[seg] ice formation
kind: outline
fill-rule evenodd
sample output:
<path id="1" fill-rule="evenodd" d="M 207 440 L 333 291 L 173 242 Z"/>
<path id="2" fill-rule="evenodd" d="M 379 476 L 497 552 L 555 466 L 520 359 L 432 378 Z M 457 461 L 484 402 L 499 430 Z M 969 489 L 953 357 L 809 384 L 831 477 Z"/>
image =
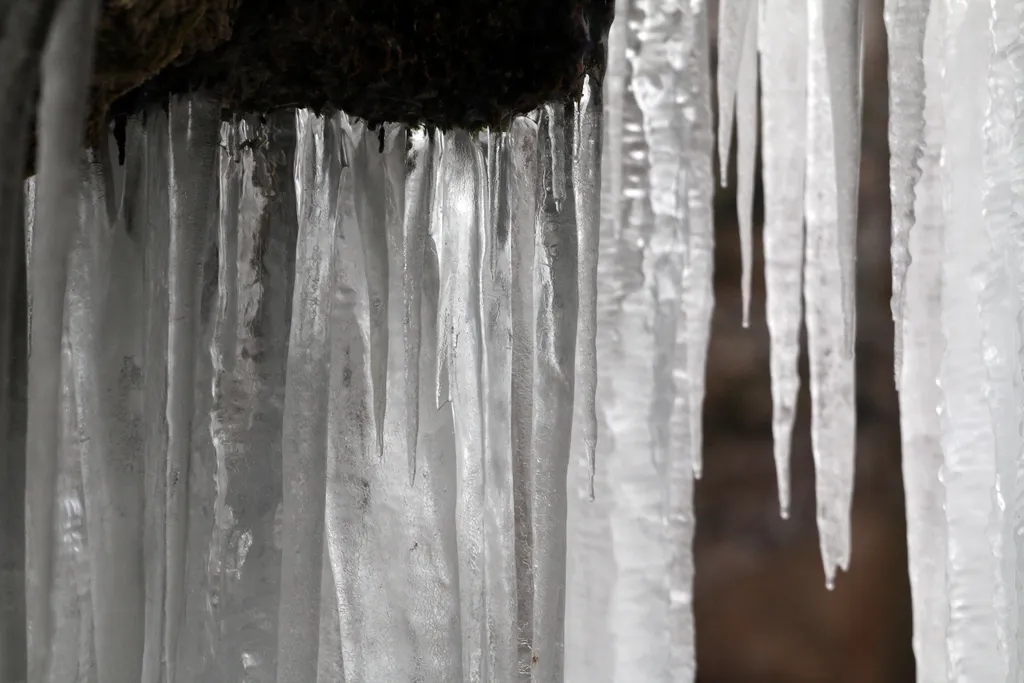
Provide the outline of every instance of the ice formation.
<path id="1" fill-rule="evenodd" d="M 0 590 L 0 682 L 398 681 L 687 681 L 695 676 L 692 600 L 693 477 L 701 467 L 701 414 L 711 309 L 713 154 L 708 4 L 703 0 L 624 0 L 617 5 L 604 81 L 588 80 L 581 99 L 514 120 L 505 130 L 437 132 L 389 126 L 376 130 L 341 113 L 284 112 L 221 123 L 218 108 L 200 98 L 179 99 L 128 122 L 124 166 L 104 147 L 80 163 L 76 145 L 84 112 L 83 73 L 95 3 L 67 1 L 56 16 L 44 62 L 38 176 L 26 183 L 25 229 L 0 230 Z M 1016 683 L 1024 670 L 1021 588 L 1024 397 L 1024 99 L 1024 5 L 1018 0 L 888 0 L 893 291 L 918 680 Z M 827 580 L 849 564 L 855 416 L 853 372 L 861 27 L 855 0 L 724 0 L 719 9 L 719 164 L 725 177 L 735 119 L 745 320 L 749 317 L 755 141 L 760 136 L 765 204 L 764 251 L 780 510 L 788 515 L 790 446 L 797 391 L 800 325 L 807 325 L 820 539 Z M 4 187 L 0 215 L 20 229 L 22 202 Z"/>

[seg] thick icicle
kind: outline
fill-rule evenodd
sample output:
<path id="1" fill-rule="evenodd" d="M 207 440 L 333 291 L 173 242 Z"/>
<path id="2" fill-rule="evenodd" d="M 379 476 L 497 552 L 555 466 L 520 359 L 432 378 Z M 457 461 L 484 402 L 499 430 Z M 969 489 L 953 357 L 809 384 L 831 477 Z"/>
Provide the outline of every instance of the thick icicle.
<path id="1" fill-rule="evenodd" d="M 510 155 L 505 180 L 507 193 L 510 248 L 512 337 L 510 379 L 511 404 L 510 408 L 511 420 L 510 438 L 512 447 L 515 519 L 515 547 L 517 579 L 519 667 L 521 675 L 532 670 L 533 558 L 532 502 L 534 374 L 535 334 L 535 312 L 533 296 L 538 160 L 538 126 L 531 118 L 521 117 L 513 122 L 506 142 Z"/>
<path id="2" fill-rule="evenodd" d="M 766 289 L 766 317 L 771 340 L 770 358 L 774 450 L 781 517 L 788 518 L 790 504 L 790 452 L 800 381 L 798 366 L 803 315 L 802 278 L 804 263 L 804 194 L 807 118 L 807 0 L 764 0 L 759 36 L 761 77 L 762 149 L 765 218 L 763 240 Z"/>
<path id="3" fill-rule="evenodd" d="M 379 133 L 360 122 L 349 125 L 351 149 L 349 155 L 354 171 L 356 210 L 366 261 L 365 270 L 371 302 L 371 341 L 370 352 L 373 384 L 373 412 L 379 449 L 383 452 L 383 437 L 388 357 L 388 284 L 389 276 L 388 225 L 389 215 L 395 215 L 388 210 L 388 182 Z M 404 205 L 404 191 L 401 199 Z"/>
<path id="4" fill-rule="evenodd" d="M 1021 180 L 1024 175 L 1024 107 L 1021 94 L 1024 83 L 1024 43 L 1020 29 L 1024 14 L 1024 4 L 1015 0 L 991 0 L 988 31 L 993 56 L 988 67 L 988 102 L 985 110 L 982 208 L 989 247 L 980 276 L 983 286 L 979 297 L 982 332 L 982 352 L 987 374 L 984 390 L 989 406 L 993 429 L 996 480 L 991 531 L 993 551 L 1001 566 L 993 595 L 996 611 L 997 643 L 1006 680 L 1021 680 L 1020 597 L 1018 579 L 1020 533 L 1024 533 L 1024 504 L 1021 493 L 1021 439 L 1024 434 L 1024 378 L 1020 359 L 1022 307 L 1024 291 L 1024 218 L 1019 214 L 1024 198 Z"/>
<path id="5" fill-rule="evenodd" d="M 835 179 L 835 228 L 838 232 L 838 247 L 839 253 L 845 354 L 852 358 L 856 339 L 856 275 L 858 204 L 861 148 L 861 82 L 863 30 L 861 0 L 808 0 L 817 8 L 811 11 L 811 60 L 824 59 L 821 84 L 829 105 Z M 822 37 L 820 44 L 816 37 L 820 29 Z"/>
<path id="6" fill-rule="evenodd" d="M 891 243 L 892 273 L 892 308 L 895 341 L 894 356 L 895 376 L 899 385 L 903 359 L 904 333 L 904 288 L 911 256 L 909 249 L 910 232 L 915 222 L 915 194 L 922 172 L 920 164 L 925 142 L 925 78 L 924 43 L 930 0 L 886 0 L 884 14 L 888 43 L 890 183 L 892 208 Z"/>
<path id="7" fill-rule="evenodd" d="M 946 7 L 943 98 L 946 132 L 943 151 L 945 230 L 942 279 L 942 323 L 945 345 L 939 378 L 943 396 L 942 439 L 948 532 L 947 583 L 950 611 L 947 631 L 949 680 L 1008 681 L 1005 661 L 1000 650 L 998 615 L 994 597 L 1001 588 L 997 539 L 1002 511 L 996 495 L 997 475 L 995 437 L 987 398 L 988 386 L 983 346 L 981 297 L 984 281 L 980 276 L 992 246 L 986 238 L 983 198 L 984 149 L 983 127 L 991 44 L 986 38 L 990 19 L 990 3 L 948 1 Z"/>
<path id="8" fill-rule="evenodd" d="M 805 194 L 806 233 L 804 283 L 812 404 L 812 445 L 816 474 L 817 521 L 826 582 L 831 587 L 837 568 L 848 568 L 850 548 L 850 513 L 854 473 L 855 429 L 854 369 L 852 355 L 846 353 L 849 316 L 843 303 L 845 276 L 849 256 L 845 220 L 836 214 L 844 205 L 839 202 L 837 184 L 846 181 L 839 171 L 848 160 L 840 159 L 840 152 L 849 153 L 845 148 L 837 149 L 828 66 L 827 41 L 832 38 L 824 31 L 823 8 L 833 0 L 808 0 L 808 22 L 809 26 L 807 152 Z"/>
<path id="9" fill-rule="evenodd" d="M 416 450 L 419 425 L 420 364 L 421 340 L 421 305 L 423 286 L 423 264 L 429 230 L 436 161 L 434 138 L 422 129 L 409 132 L 409 147 L 406 159 L 407 183 L 405 189 L 405 213 L 402 225 L 402 289 L 404 302 L 402 328 L 405 371 L 406 403 L 405 449 L 407 454 L 410 482 L 416 478 Z"/>
<path id="10" fill-rule="evenodd" d="M 277 114 L 264 124 L 252 119 L 224 125 L 220 163 L 217 294 L 210 351 L 214 380 L 209 424 L 216 462 L 213 526 L 207 552 L 211 586 L 212 656 L 202 669 L 206 680 L 242 679 L 246 675 L 257 681 L 272 681 L 277 675 L 278 615 L 282 559 L 276 526 L 281 508 L 283 398 L 286 393 L 285 385 L 296 234 L 294 194 L 289 155 L 281 153 L 294 145 L 294 126 Z"/>
<path id="11" fill-rule="evenodd" d="M 197 340 L 200 336 L 199 314 L 202 276 L 202 253 L 210 237 L 211 221 L 216 205 L 216 179 L 220 110 L 217 102 L 189 99 L 173 99 L 169 106 L 169 202 L 170 234 L 168 270 L 167 427 L 166 497 L 167 515 L 167 577 L 166 581 L 164 641 L 168 682 L 175 683 L 179 651 L 178 643 L 185 603 L 190 458 L 193 451 L 193 425 Z"/>
<path id="12" fill-rule="evenodd" d="M 483 493 L 484 497 L 485 634 L 488 656 L 487 671 L 492 681 L 517 681 L 519 633 L 515 542 L 514 469 L 512 433 L 512 390 L 511 386 L 513 321 L 512 316 L 512 242 L 514 190 L 514 140 L 509 134 L 493 132 L 487 135 L 487 166 L 485 175 L 481 154 L 477 158 L 478 207 L 486 202 L 489 212 L 482 221 L 480 276 L 482 335 L 482 386 L 484 401 Z"/>
<path id="13" fill-rule="evenodd" d="M 54 629 L 50 591 L 55 578 L 56 526 L 55 510 L 58 490 L 60 439 L 62 344 L 69 252 L 78 222 L 78 201 L 81 176 L 81 144 L 88 107 L 89 81 L 93 60 L 95 30 L 100 12 L 99 0 L 64 0 L 55 14 L 44 52 L 39 114 L 38 181 L 38 206 L 29 279 L 35 309 L 31 321 L 31 350 L 28 361 L 28 391 L 26 517 L 27 551 L 26 571 L 27 591 L 27 617 L 31 639 L 28 645 L 28 678 L 33 681 L 44 681 L 49 674 Z"/>
<path id="14" fill-rule="evenodd" d="M 533 673 L 536 680 L 558 682 L 563 679 L 564 636 L 564 586 L 566 563 L 566 488 L 573 412 L 574 368 L 578 306 L 576 214 L 571 174 L 557 172 L 572 162 L 572 105 L 554 104 L 546 107 L 541 119 L 539 193 L 534 271 L 534 299 L 535 319 L 533 457 L 531 516 L 532 520 L 534 585 L 533 604 Z"/>
<path id="15" fill-rule="evenodd" d="M 430 234 L 436 249 L 439 273 L 439 288 L 437 318 L 435 326 L 437 335 L 436 344 L 438 360 L 435 366 L 435 406 L 438 411 L 450 400 L 449 361 L 452 329 L 451 320 L 451 262 L 457 256 L 451 233 L 446 233 L 443 211 L 445 188 L 441 180 L 443 169 L 440 164 L 437 166 L 431 203 Z M 445 140 L 441 131 L 435 131 L 437 149 L 442 161 L 445 153 Z"/>
<path id="16" fill-rule="evenodd" d="M 579 307 L 576 350 L 575 415 L 573 429 L 574 451 L 583 459 L 588 476 L 587 495 L 593 500 L 596 463 L 597 420 L 595 401 L 597 389 L 597 286 L 600 227 L 601 157 L 603 138 L 603 109 L 602 84 L 589 75 L 584 86 L 584 93 L 577 106 L 573 176 L 577 218 Z"/>
<path id="17" fill-rule="evenodd" d="M 487 531 L 484 519 L 484 460 L 487 456 L 485 425 L 484 351 L 481 280 L 483 264 L 482 239 L 486 228 L 486 205 L 480 202 L 483 163 L 475 143 L 467 132 L 455 132 L 448 140 L 441 181 L 445 188 L 443 208 L 445 238 L 452 241 L 454 258 L 449 262 L 451 307 L 450 385 L 454 419 L 457 460 L 457 493 L 456 522 L 459 556 L 459 590 L 462 634 L 463 674 L 466 680 L 505 680 L 507 673 L 489 672 L 487 634 L 488 624 L 486 586 L 487 562 L 483 562 Z"/>
<path id="18" fill-rule="evenodd" d="M 318 661 L 325 492 L 325 476 L 329 374 L 329 337 L 336 224 L 331 209 L 328 188 L 336 181 L 325 162 L 324 120 L 305 110 L 296 111 L 296 151 L 294 170 L 298 231 L 296 270 L 287 365 L 287 377 L 283 423 L 283 500 L 281 585 L 278 648 L 278 683 L 306 683 L 315 680 Z"/>
<path id="19" fill-rule="evenodd" d="M 752 0 L 724 0 L 719 10 L 718 49 L 718 86 L 719 119 L 718 134 L 720 178 L 723 186 L 727 184 L 734 111 L 737 131 L 737 205 L 741 247 L 742 271 L 741 279 L 742 301 L 742 322 L 744 327 L 749 327 L 752 269 L 752 219 L 757 128 L 757 38 L 759 3 Z"/>
<path id="20" fill-rule="evenodd" d="M 683 302 L 685 325 L 685 371 L 675 378 L 683 387 L 685 394 L 683 410 L 689 415 L 688 442 L 695 476 L 699 477 L 702 470 L 702 428 L 707 352 L 710 339 L 711 317 L 714 306 L 713 273 L 714 232 L 713 209 L 714 184 L 712 158 L 714 141 L 712 127 L 708 14 L 707 0 L 687 0 L 682 7 L 681 37 L 685 50 L 683 56 L 684 86 L 678 94 L 684 113 L 681 131 L 685 157 L 683 186 L 687 194 L 686 226 L 687 240 L 683 292 Z"/>
<path id="21" fill-rule="evenodd" d="M 928 16 L 927 41 L 924 47 L 926 88 L 925 129 L 920 181 L 915 184 L 915 225 L 907 240 L 912 260 L 907 260 L 904 307 L 895 325 L 902 327 L 904 358 L 898 379 L 903 454 L 902 468 L 905 493 L 910 581 L 913 600 L 914 647 L 918 682 L 947 681 L 947 653 L 946 630 L 950 608 L 946 587 L 947 526 L 944 509 L 945 493 L 942 477 L 943 454 L 940 442 L 941 426 L 939 412 L 941 396 L 937 382 L 943 350 L 941 286 L 944 229 L 941 157 L 945 131 L 942 102 L 942 52 L 944 7 L 940 2 Z M 903 186 L 905 182 L 893 176 L 892 187 Z M 907 174 L 914 170 L 900 169 Z"/>

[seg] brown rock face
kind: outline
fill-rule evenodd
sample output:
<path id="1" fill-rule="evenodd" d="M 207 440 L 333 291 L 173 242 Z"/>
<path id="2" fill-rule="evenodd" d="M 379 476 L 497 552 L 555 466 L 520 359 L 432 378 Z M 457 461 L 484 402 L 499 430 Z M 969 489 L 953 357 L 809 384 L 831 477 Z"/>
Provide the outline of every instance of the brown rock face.
<path id="1" fill-rule="evenodd" d="M 732 189 L 720 193 L 717 206 L 716 307 L 708 369 L 705 414 L 704 476 L 695 489 L 697 518 L 695 600 L 699 683 L 914 683 L 914 663 L 911 642 L 912 622 L 908 581 L 897 400 L 892 373 L 892 326 L 890 310 L 888 155 L 885 40 L 880 0 L 864 2 L 867 21 L 864 124 L 859 227 L 857 382 L 858 399 L 857 474 L 852 530 L 853 555 L 850 571 L 839 576 L 833 593 L 825 589 L 817 538 L 806 363 L 802 369 L 803 386 L 794 435 L 792 462 L 793 508 L 789 522 L 779 519 L 772 447 L 768 333 L 764 313 L 763 263 L 757 225 L 751 329 L 741 328 L 739 245 Z"/>

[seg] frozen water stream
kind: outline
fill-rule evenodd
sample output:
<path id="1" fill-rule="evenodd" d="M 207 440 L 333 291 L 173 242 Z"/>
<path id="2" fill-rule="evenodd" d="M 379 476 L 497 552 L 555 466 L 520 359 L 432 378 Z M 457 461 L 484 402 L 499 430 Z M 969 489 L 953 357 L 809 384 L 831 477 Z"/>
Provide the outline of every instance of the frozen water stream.
<path id="1" fill-rule="evenodd" d="M 26 231 L 20 231 L 21 203 L 0 192 L 0 214 L 17 228 L 0 230 L 0 596 L 0 683 L 402 682 L 673 683 L 695 677 L 692 601 L 693 477 L 701 475 L 701 419 L 712 306 L 714 154 L 725 177 L 735 120 L 745 322 L 750 306 L 755 151 L 760 144 L 765 204 L 764 251 L 780 511 L 789 514 L 789 468 L 801 326 L 807 327 L 821 552 L 828 581 L 849 564 L 854 441 L 855 254 L 860 134 L 861 5 L 853 0 L 723 0 L 719 12 L 719 147 L 714 146 L 707 0 L 622 0 L 617 6 L 603 84 L 590 79 L 578 103 L 554 103 L 498 131 L 373 130 L 340 112 L 323 118 L 303 110 L 221 122 L 218 108 L 201 98 L 179 99 L 129 120 L 122 167 L 112 143 L 76 165 L 69 121 L 81 112 L 83 92 L 73 87 L 84 41 L 56 40 L 45 58 L 39 175 L 26 185 Z M 893 296 L 918 680 L 1019 683 L 1024 665 L 1024 546 L 1024 45 L 1022 0 L 888 0 Z M 72 35 L 96 6 L 68 1 L 53 36 Z"/>

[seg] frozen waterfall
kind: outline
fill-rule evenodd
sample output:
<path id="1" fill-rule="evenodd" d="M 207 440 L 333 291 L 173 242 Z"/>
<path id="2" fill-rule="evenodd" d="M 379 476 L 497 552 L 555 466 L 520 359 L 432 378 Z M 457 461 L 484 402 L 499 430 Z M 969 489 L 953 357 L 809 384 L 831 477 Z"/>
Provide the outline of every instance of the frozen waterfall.
<path id="1" fill-rule="evenodd" d="M 854 289 L 860 135 L 862 24 L 858 0 L 720 0 L 716 92 L 712 90 L 709 0 L 618 0 L 603 83 L 591 78 L 579 102 L 555 104 L 486 132 L 417 130 L 300 110 L 221 121 L 219 107 L 196 96 L 144 111 L 128 122 L 123 165 L 114 140 L 75 164 L 72 120 L 84 112 L 80 81 L 91 2 L 64 2 L 44 61 L 38 176 L 26 181 L 24 226 L 1 186 L 0 304 L 0 683 L 356 683 L 676 683 L 696 676 L 692 603 L 693 479 L 701 474 L 701 421 L 711 317 L 715 158 L 724 177 L 736 126 L 745 323 L 750 305 L 754 168 L 760 146 L 764 181 L 764 254 L 780 511 L 786 516 L 801 327 L 807 330 L 820 543 L 827 582 L 849 565 L 854 463 Z M 918 681 L 922 683 L 1019 683 L 1024 675 L 1024 23 L 1022 0 L 885 0 L 889 50 L 893 310 Z M 719 106 L 717 147 L 711 103 Z"/>

